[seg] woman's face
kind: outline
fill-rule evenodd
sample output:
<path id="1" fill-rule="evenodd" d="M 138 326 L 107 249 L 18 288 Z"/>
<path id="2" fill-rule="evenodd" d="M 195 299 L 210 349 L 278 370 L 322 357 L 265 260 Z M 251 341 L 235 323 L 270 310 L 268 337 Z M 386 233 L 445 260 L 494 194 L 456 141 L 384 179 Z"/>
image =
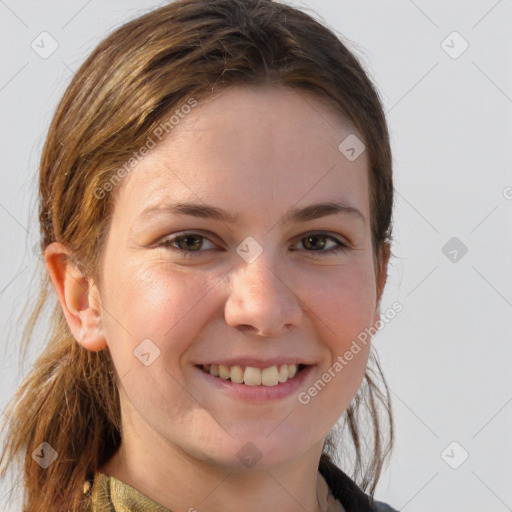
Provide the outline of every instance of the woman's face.
<path id="1" fill-rule="evenodd" d="M 104 334 L 120 380 L 123 427 L 147 449 L 164 444 L 199 459 L 230 467 L 248 463 L 247 454 L 262 467 L 287 463 L 321 443 L 356 394 L 365 372 L 370 344 L 361 344 L 349 362 L 344 356 L 360 333 L 378 321 L 378 290 L 371 243 L 367 154 L 346 150 L 355 133 L 329 106 L 311 95 L 280 88 L 234 87 L 196 105 L 146 157 L 120 183 L 104 253 L 100 295 Z M 320 203 L 341 203 L 350 209 L 310 209 Z M 222 364 L 219 378 L 206 372 Z M 290 380 L 294 365 L 307 365 Z"/>

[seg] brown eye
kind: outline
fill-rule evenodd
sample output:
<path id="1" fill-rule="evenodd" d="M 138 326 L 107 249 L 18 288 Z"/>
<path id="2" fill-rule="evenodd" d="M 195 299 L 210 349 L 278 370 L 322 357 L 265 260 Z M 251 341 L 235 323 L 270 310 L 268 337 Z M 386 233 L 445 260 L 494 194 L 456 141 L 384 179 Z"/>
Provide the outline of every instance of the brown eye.
<path id="1" fill-rule="evenodd" d="M 314 253 L 315 256 L 326 255 L 331 255 L 338 252 L 347 250 L 348 246 L 336 238 L 330 235 L 322 233 L 313 233 L 303 237 L 300 240 L 307 252 Z M 329 248 L 329 244 L 331 244 L 331 248 Z M 326 246 L 328 249 L 324 250 Z"/>
<path id="2" fill-rule="evenodd" d="M 311 235 L 302 239 L 305 241 L 303 245 L 307 248 L 309 249 L 316 250 L 320 250 L 324 248 L 326 244 L 325 239 L 328 238 L 324 235 Z"/>
<path id="3" fill-rule="evenodd" d="M 172 236 L 162 241 L 159 245 L 165 248 L 181 253 L 181 256 L 186 257 L 198 256 L 205 251 L 203 250 L 205 241 L 214 246 L 212 242 L 202 234 L 190 232 L 191 233 L 184 233 Z"/>
<path id="4" fill-rule="evenodd" d="M 191 235 L 185 235 L 177 237 L 174 239 L 179 249 L 186 250 L 190 250 L 195 251 L 201 248 L 202 244 L 202 236 L 193 234 Z"/>

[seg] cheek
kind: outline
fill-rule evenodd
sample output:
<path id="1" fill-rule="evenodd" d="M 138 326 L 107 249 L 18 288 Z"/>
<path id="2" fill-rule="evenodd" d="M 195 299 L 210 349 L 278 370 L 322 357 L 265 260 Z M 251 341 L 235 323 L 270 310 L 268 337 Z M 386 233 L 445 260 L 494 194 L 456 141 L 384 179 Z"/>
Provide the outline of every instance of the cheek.
<path id="1" fill-rule="evenodd" d="M 306 417 L 322 418 L 323 423 L 329 427 L 336 423 L 355 397 L 364 377 L 372 339 L 368 336 L 368 329 L 372 324 L 376 303 L 375 283 L 373 275 L 367 266 L 350 265 L 330 275 L 329 279 L 316 279 L 316 286 L 308 296 L 307 306 L 313 311 L 311 317 L 315 323 L 317 336 L 327 349 L 326 356 L 311 387 L 302 390 L 298 400 L 303 406 Z"/>
<path id="2" fill-rule="evenodd" d="M 376 296 L 374 274 L 367 264 L 340 266 L 336 272 L 312 275 L 310 274 L 304 288 L 303 294 L 307 308 L 311 311 L 312 319 L 322 331 L 322 337 L 336 355 L 343 352 L 353 339 L 356 339 L 359 334 L 371 325 L 375 313 L 376 303 Z"/>
<path id="3" fill-rule="evenodd" d="M 160 264 L 145 267 L 133 265 L 125 270 L 117 268 L 105 283 L 106 297 L 104 304 L 105 329 L 110 352 L 125 395 L 138 412 L 139 416 L 150 418 L 174 418 L 175 423 L 184 422 L 183 412 L 196 404 L 184 390 L 185 380 L 180 363 L 181 356 L 198 337 L 212 310 L 212 288 L 218 280 L 203 273 L 172 271 Z"/>
<path id="4" fill-rule="evenodd" d="M 106 298 L 104 302 L 107 340 L 116 364 L 133 364 L 133 352 L 142 341 L 150 339 L 160 350 L 170 368 L 177 369 L 179 357 L 198 335 L 209 314 L 212 289 L 217 281 L 203 273 L 185 272 L 175 269 L 166 271 L 163 265 L 159 264 L 144 267 L 133 265 L 123 270 L 119 268 L 110 274 L 110 279 L 105 284 Z"/>

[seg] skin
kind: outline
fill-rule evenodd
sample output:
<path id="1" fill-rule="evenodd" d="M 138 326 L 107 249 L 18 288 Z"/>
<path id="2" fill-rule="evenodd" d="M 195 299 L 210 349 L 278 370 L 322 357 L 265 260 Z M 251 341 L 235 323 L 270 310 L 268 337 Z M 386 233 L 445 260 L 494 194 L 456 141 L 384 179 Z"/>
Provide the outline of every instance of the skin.
<path id="1" fill-rule="evenodd" d="M 287 88 L 234 87 L 201 101 L 158 146 L 133 169 L 116 190 L 115 206 L 102 259 L 101 283 L 85 279 L 73 265 L 64 246 L 51 243 L 46 252 L 46 263 L 69 326 L 77 340 L 88 350 L 110 349 L 120 382 L 123 446 L 101 470 L 125 482 L 172 510 L 228 511 L 295 510 L 318 511 L 316 488 L 317 469 L 325 437 L 355 396 L 364 376 L 370 345 L 366 345 L 306 406 L 298 402 L 297 393 L 270 403 L 248 403 L 212 388 L 199 379 L 194 363 L 240 355 L 301 357 L 315 365 L 301 390 L 307 390 L 349 347 L 358 334 L 379 321 L 379 302 L 385 282 L 389 253 L 375 267 L 371 241 L 367 153 L 350 162 L 337 147 L 354 129 L 320 98 Z M 206 203 L 240 214 L 240 226 L 217 220 L 167 214 L 136 220 L 147 205 L 178 201 Z M 300 223 L 278 223 L 289 209 L 327 201 L 341 201 L 361 211 L 363 218 L 339 213 Z M 199 232 L 203 246 L 190 258 L 184 258 L 186 244 L 172 248 L 161 243 L 184 231 Z M 160 349 L 160 355 L 147 367 L 133 353 L 143 339 L 150 339 Z M 251 235 L 264 251 L 250 264 L 236 253 L 237 245 Z M 248 441 L 255 445 L 262 457 L 253 468 L 243 466 L 236 454 Z M 326 237 L 308 246 L 307 234 L 320 231 L 348 245 L 345 252 L 328 251 L 338 245 Z"/>

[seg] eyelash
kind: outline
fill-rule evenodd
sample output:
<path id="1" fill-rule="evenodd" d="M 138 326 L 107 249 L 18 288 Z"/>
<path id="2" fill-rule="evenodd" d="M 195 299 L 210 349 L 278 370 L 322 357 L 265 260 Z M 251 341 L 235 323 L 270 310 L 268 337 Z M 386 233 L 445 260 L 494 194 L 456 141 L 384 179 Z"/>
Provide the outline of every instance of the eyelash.
<path id="1" fill-rule="evenodd" d="M 320 236 L 336 243 L 337 246 L 328 250 L 317 250 L 319 251 L 306 250 L 306 252 L 310 253 L 315 257 L 320 257 L 327 256 L 344 252 L 348 250 L 350 247 L 333 236 L 320 232 L 311 232 L 302 237 L 299 241 L 301 241 L 309 236 Z M 181 252 L 184 258 L 189 258 L 198 256 L 205 251 L 197 250 L 199 251 L 189 251 L 175 247 L 172 245 L 177 239 L 192 236 L 197 236 L 203 239 L 207 239 L 212 243 L 208 238 L 200 233 L 194 232 L 185 232 L 166 239 L 159 245 L 170 250 Z"/>

